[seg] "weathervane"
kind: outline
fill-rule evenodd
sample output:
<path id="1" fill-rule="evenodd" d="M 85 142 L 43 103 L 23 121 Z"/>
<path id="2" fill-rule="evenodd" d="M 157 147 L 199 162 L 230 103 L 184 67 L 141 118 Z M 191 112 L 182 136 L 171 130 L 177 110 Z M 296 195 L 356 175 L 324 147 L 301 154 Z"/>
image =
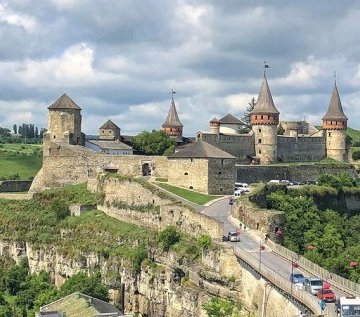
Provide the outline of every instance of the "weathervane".
<path id="1" fill-rule="evenodd" d="M 337 76 L 336 71 L 334 71 L 334 79 L 336 85 Z"/>
<path id="2" fill-rule="evenodd" d="M 175 90 L 171 88 L 171 91 L 170 92 L 172 100 L 175 100 L 173 99 L 174 95 L 175 93 L 176 95 L 176 91 Z"/>
<path id="3" fill-rule="evenodd" d="M 270 67 L 264 59 L 264 77 L 266 74 L 266 69 L 269 68 L 270 68 Z"/>

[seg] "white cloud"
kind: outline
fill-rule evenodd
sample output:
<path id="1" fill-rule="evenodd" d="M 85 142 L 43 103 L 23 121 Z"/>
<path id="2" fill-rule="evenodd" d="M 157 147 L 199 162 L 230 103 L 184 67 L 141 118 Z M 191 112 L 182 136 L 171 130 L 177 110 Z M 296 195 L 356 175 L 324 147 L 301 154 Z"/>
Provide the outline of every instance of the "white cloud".
<path id="1" fill-rule="evenodd" d="M 32 32 L 36 29 L 37 23 L 36 19 L 28 15 L 20 14 L 13 12 L 12 10 L 1 4 L 0 5 L 0 21 L 1 21 L 10 25 L 21 27 L 24 29 L 28 32 Z"/>

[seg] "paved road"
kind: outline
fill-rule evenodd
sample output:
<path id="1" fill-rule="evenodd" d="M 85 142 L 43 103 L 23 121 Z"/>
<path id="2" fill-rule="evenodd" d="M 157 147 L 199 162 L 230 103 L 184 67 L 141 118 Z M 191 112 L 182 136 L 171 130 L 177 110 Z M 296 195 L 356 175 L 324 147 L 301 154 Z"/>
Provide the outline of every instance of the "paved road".
<path id="1" fill-rule="evenodd" d="M 266 266 L 277 273 L 284 278 L 288 280 L 292 271 L 292 267 L 291 263 L 274 252 L 266 246 L 264 250 L 260 252 L 260 243 L 262 243 L 260 236 L 257 236 L 255 230 L 240 230 L 241 234 L 241 241 L 232 244 L 241 244 L 241 247 L 258 259 L 260 264 L 260 255 L 261 257 L 261 264 Z M 227 236 L 228 231 L 235 231 L 236 227 L 229 221 L 229 214 L 231 206 L 228 205 L 228 198 L 224 198 L 205 208 L 202 212 L 203 213 L 224 223 L 224 236 Z M 334 305 L 329 303 L 327 305 L 330 316 L 336 316 Z M 332 288 L 337 296 L 346 296 L 346 294 L 339 290 Z M 305 276 L 309 275 L 300 268 L 293 271 L 302 272 Z"/>

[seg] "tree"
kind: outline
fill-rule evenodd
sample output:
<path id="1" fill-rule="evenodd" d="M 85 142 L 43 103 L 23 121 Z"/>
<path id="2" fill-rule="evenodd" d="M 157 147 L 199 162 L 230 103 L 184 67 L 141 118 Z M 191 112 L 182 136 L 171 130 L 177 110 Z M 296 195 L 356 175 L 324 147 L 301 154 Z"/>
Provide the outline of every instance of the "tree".
<path id="1" fill-rule="evenodd" d="M 159 130 L 152 130 L 152 132 L 144 131 L 134 137 L 133 141 L 133 145 L 135 149 L 147 155 L 164 155 L 165 152 L 168 153 L 169 148 L 174 148 L 176 144 L 175 140 L 173 139 L 163 131 Z"/>
<path id="2" fill-rule="evenodd" d="M 15 124 L 14 123 L 13 128 L 14 134 L 17 134 L 17 125 Z"/>
<path id="3" fill-rule="evenodd" d="M 180 240 L 180 234 L 179 234 L 174 226 L 169 226 L 160 232 L 159 237 L 158 239 L 160 244 L 165 251 L 168 251 L 170 247 L 176 243 Z"/>
<path id="4" fill-rule="evenodd" d="M 0 127 L 0 136 L 9 137 L 11 136 L 11 133 L 9 129 Z"/>
<path id="5" fill-rule="evenodd" d="M 253 109 L 254 109 L 255 105 L 256 102 L 254 96 L 249 103 L 243 116 L 242 120 L 246 125 L 243 132 L 249 132 L 251 129 L 251 114 L 250 114 Z"/>
<path id="6" fill-rule="evenodd" d="M 352 152 L 352 156 L 353 160 L 359 160 L 360 158 L 360 151 L 359 150 L 357 151 Z"/>
<path id="7" fill-rule="evenodd" d="M 281 123 L 280 123 L 277 130 L 277 135 L 283 135 L 285 131 L 285 130 L 282 125 Z"/>
<path id="8" fill-rule="evenodd" d="M 39 131 L 37 126 L 35 129 L 35 138 L 38 139 L 39 137 Z"/>
<path id="9" fill-rule="evenodd" d="M 233 301 L 217 298 L 218 297 L 214 298 L 213 298 L 209 301 L 203 304 L 202 303 L 202 307 L 206 312 L 208 316 L 209 317 L 235 317 L 239 316 L 239 313 L 241 309 L 241 305 L 234 305 Z"/>

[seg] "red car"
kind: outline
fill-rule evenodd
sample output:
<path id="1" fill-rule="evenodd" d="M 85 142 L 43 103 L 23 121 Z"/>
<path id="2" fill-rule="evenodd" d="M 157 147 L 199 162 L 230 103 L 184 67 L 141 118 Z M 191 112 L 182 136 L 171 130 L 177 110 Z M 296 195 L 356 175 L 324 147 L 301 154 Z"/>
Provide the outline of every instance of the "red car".
<path id="1" fill-rule="evenodd" d="M 336 301 L 336 297 L 332 290 L 330 289 L 320 289 L 317 294 L 317 297 L 325 302 L 334 302 Z"/>

